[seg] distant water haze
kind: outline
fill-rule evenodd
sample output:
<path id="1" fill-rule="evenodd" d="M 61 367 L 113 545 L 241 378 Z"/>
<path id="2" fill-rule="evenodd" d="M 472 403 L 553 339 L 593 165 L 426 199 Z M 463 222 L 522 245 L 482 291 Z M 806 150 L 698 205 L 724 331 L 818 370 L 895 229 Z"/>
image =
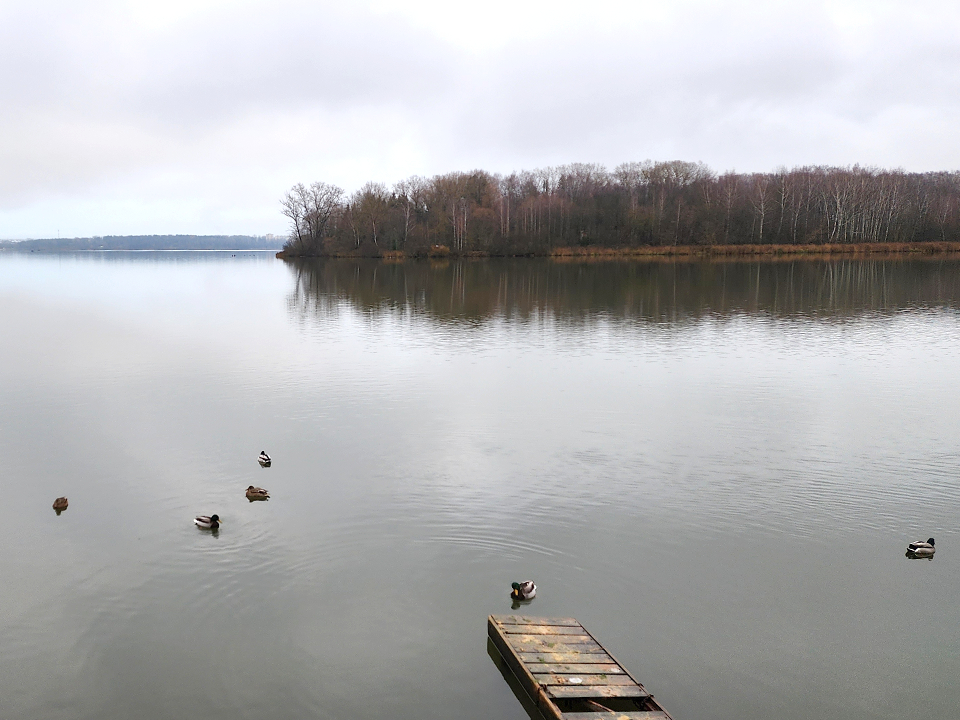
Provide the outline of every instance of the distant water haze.
<path id="1" fill-rule="evenodd" d="M 527 613 L 578 617 L 676 718 L 803 718 L 829 714 L 857 720 L 950 718 L 960 704 L 960 561 L 957 511 L 960 504 L 960 261 L 954 258 L 768 262 L 579 263 L 524 259 L 463 262 L 281 261 L 267 253 L 0 254 L 0 447 L 5 498 L 0 510 L 0 717 L 16 720 L 203 717 L 528 718 L 528 713 L 487 653 L 485 616 L 510 611 L 510 582 L 534 578 L 539 590 Z M 934 536 L 938 550 L 932 561 L 904 558 L 907 542 Z M 224 521 L 216 535 L 195 527 L 192 517 L 216 512 Z M 243 494 L 250 484 L 270 490 L 270 501 L 250 503 Z M 50 503 L 67 495 L 70 507 L 57 517 Z M 261 449 L 274 459 L 266 470 L 256 462 Z"/>

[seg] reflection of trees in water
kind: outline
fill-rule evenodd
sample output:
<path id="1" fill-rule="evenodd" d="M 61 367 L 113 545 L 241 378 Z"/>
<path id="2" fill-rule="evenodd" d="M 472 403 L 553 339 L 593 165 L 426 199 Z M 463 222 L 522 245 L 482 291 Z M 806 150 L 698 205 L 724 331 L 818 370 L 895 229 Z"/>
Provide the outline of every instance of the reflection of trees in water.
<path id="1" fill-rule="evenodd" d="M 571 320 L 596 315 L 664 321 L 681 318 L 754 312 L 784 317 L 809 315 L 845 317 L 868 312 L 890 312 L 912 306 L 960 306 L 960 259 L 863 259 L 738 262 L 601 262 L 571 263 L 546 260 L 519 259 L 431 263 L 420 261 L 394 263 L 365 260 L 309 260 L 289 263 L 295 282 L 289 300 L 291 313 L 302 317 L 333 314 L 344 302 L 364 312 L 392 311 L 426 313 L 438 319 L 476 321 L 495 316 L 521 319 L 548 315 Z"/>

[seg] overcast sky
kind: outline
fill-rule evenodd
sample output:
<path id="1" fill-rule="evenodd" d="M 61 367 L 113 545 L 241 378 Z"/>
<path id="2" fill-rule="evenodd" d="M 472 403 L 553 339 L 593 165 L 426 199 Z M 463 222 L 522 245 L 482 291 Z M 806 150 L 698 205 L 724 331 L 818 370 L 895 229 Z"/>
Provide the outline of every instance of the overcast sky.
<path id="1" fill-rule="evenodd" d="M 293 183 L 323 180 L 353 190 L 369 179 L 392 184 L 403 177 L 477 168 L 501 172 L 574 162 L 617 163 L 643 159 L 703 161 L 716 170 L 763 171 L 806 164 L 873 165 L 919 171 L 960 169 L 960 3 L 919 0 L 913 2 L 637 0 L 489 0 L 467 3 L 434 0 L 325 2 L 189 0 L 52 2 L 0 0 L 0 238 L 170 233 L 257 234 L 287 232 L 278 199 Z"/>

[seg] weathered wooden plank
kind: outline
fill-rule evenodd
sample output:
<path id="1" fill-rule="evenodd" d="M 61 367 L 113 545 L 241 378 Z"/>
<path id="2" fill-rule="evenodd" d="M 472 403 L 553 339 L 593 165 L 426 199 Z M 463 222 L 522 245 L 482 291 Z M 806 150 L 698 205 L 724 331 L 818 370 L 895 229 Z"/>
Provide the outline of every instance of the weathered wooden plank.
<path id="1" fill-rule="evenodd" d="M 668 715 L 664 712 L 660 711 L 638 711 L 622 712 L 612 711 L 609 713 L 587 712 L 582 712 L 562 713 L 562 720 L 659 720 L 668 719 Z"/>
<path id="2" fill-rule="evenodd" d="M 581 626 L 520 625 L 519 625 L 502 625 L 501 627 L 504 633 L 511 635 L 580 635 L 589 636 Z"/>
<path id="3" fill-rule="evenodd" d="M 618 674 L 623 675 L 624 671 L 617 664 L 605 663 L 596 663 L 590 664 L 578 663 L 556 664 L 544 662 L 536 662 L 526 663 L 529 669 L 535 674 L 544 674 L 549 673 L 567 675 L 575 675 L 579 674 L 588 675 L 606 674 L 611 675 Z"/>
<path id="4" fill-rule="evenodd" d="M 550 686 L 543 689 L 549 697 L 558 699 L 566 698 L 615 697 L 646 698 L 650 695 L 642 688 L 636 685 L 618 686 L 585 686 L 568 685 L 564 686 Z"/>
<path id="5" fill-rule="evenodd" d="M 607 654 L 605 650 L 595 641 L 579 643 L 557 642 L 550 640 L 523 640 L 511 639 L 508 644 L 518 652 L 534 652 L 543 651 L 547 652 L 578 653 L 584 654 L 595 653 Z"/>
<path id="6" fill-rule="evenodd" d="M 583 627 L 575 618 L 552 618 L 512 615 L 504 616 L 493 616 L 495 621 L 502 625 L 538 625 Z"/>
<path id="7" fill-rule="evenodd" d="M 592 637 L 585 635 L 513 635 L 504 633 L 503 635 L 506 640 L 512 644 L 520 643 L 539 642 L 547 644 L 582 644 L 589 645 L 596 642 Z"/>
<path id="8" fill-rule="evenodd" d="M 542 663 L 575 663 L 584 664 L 588 663 L 605 664 L 616 664 L 614 660 L 606 653 L 602 651 L 594 653 L 564 652 L 519 652 L 520 659 L 526 664 Z"/>
<path id="9" fill-rule="evenodd" d="M 557 685 L 568 686 L 638 686 L 632 678 L 622 673 L 618 674 L 581 674 L 577 675 L 545 673 L 539 673 L 534 665 L 530 669 L 535 680 L 542 686 L 553 686 Z"/>

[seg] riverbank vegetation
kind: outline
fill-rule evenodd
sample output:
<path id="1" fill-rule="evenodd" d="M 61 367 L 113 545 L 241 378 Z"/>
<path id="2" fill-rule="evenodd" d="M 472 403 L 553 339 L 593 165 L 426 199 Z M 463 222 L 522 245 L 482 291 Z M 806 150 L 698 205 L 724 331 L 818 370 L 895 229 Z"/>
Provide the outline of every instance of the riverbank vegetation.
<path id="1" fill-rule="evenodd" d="M 730 248 L 726 253 L 769 252 L 808 252 L 811 245 L 834 247 L 838 253 L 886 244 L 885 253 L 912 243 L 914 251 L 960 250 L 945 244 L 960 241 L 960 172 L 915 173 L 859 167 L 806 167 L 767 173 L 715 173 L 700 162 L 645 162 L 624 163 L 611 171 L 597 164 L 575 164 L 502 175 L 480 171 L 451 173 L 430 178 L 412 177 L 391 187 L 371 181 L 352 194 L 324 182 L 294 186 L 282 200 L 283 212 L 290 222 L 290 234 L 282 254 L 288 256 L 553 255 L 569 256 L 617 250 L 624 253 L 698 251 L 704 248 Z"/>

